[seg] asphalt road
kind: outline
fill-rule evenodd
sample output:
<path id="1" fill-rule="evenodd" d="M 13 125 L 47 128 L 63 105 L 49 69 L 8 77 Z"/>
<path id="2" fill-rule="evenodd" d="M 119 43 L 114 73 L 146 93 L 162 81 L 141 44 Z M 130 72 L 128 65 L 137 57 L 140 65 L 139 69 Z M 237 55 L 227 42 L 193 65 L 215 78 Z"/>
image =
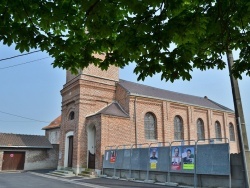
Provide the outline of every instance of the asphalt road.
<path id="1" fill-rule="evenodd" d="M 40 173 L 29 172 L 25 172 L 17 173 L 19 172 L 15 172 L 13 173 L 0 173 L 0 188 L 59 188 L 57 187 L 64 188 L 100 188 L 167 188 L 167 186 L 153 184 L 149 184 L 133 182 L 128 181 L 109 179 L 105 178 L 100 178 L 90 179 L 79 177 L 66 178 L 56 177 Z"/>

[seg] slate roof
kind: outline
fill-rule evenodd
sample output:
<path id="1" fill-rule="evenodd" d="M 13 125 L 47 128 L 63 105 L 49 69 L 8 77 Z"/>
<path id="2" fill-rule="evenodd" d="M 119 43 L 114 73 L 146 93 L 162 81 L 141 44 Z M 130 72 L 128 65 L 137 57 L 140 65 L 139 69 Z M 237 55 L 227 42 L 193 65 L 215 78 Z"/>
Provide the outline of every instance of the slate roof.
<path id="1" fill-rule="evenodd" d="M 91 116 L 99 114 L 109 115 L 121 117 L 127 117 L 125 118 L 129 117 L 129 116 L 115 100 L 114 102 L 113 102 L 106 107 L 96 113 L 92 115 Z"/>
<path id="2" fill-rule="evenodd" d="M 43 127 L 42 130 L 46 130 L 50 129 L 59 128 L 61 124 L 61 116 L 58 117 L 54 120 L 47 126 Z"/>
<path id="3" fill-rule="evenodd" d="M 120 79 L 118 83 L 132 95 L 142 96 L 156 98 L 169 101 L 177 102 L 199 106 L 209 108 L 225 111 L 229 111 L 232 112 L 234 111 L 230 109 L 211 100 L 206 97 L 199 97 L 170 91 L 153 87 L 140 84 L 123 80 Z"/>
<path id="4" fill-rule="evenodd" d="M 17 148 L 53 148 L 51 144 L 48 139 L 44 136 L 34 135 L 14 134 L 4 133 L 0 133 L 0 147 Z"/>

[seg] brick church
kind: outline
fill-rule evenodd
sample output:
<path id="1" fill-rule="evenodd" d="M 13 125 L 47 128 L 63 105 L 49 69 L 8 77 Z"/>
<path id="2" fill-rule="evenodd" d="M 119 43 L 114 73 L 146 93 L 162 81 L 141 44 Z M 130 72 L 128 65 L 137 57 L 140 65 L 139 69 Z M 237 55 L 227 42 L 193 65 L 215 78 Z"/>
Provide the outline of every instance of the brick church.
<path id="1" fill-rule="evenodd" d="M 62 99 L 62 106 L 60 130 L 60 142 L 58 168 L 67 167 L 72 167 L 75 172 L 79 173 L 82 168 L 90 168 L 101 169 L 102 165 L 102 157 L 107 146 L 127 145 L 160 142 L 171 142 L 177 140 L 192 140 L 216 138 L 228 138 L 230 143 L 230 153 L 237 153 L 239 151 L 234 111 L 211 100 L 206 97 L 199 97 L 173 92 L 119 79 L 119 68 L 112 66 L 106 71 L 102 71 L 93 65 L 88 66 L 90 67 L 84 69 L 77 75 L 73 75 L 67 72 L 66 79 L 66 83 L 61 91 Z M 225 143 L 225 139 L 217 139 L 217 142 Z M 203 143 L 209 143 L 206 139 Z"/>

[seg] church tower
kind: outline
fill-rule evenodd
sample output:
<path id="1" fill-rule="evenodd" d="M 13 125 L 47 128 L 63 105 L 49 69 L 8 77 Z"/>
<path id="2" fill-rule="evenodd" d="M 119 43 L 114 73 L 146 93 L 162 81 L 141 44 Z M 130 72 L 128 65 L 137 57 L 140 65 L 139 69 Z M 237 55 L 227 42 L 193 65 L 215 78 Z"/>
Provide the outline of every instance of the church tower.
<path id="1" fill-rule="evenodd" d="M 73 169 L 76 174 L 80 173 L 82 167 L 83 168 L 89 167 L 89 162 L 91 157 L 90 154 L 94 155 L 96 150 L 96 137 L 95 126 L 91 127 L 86 126 L 86 117 L 90 116 L 111 103 L 115 98 L 115 94 L 116 84 L 119 80 L 119 68 L 111 65 L 107 71 L 103 71 L 92 64 L 80 71 L 78 75 L 72 75 L 68 70 L 66 74 L 66 83 L 61 91 L 62 99 L 62 109 L 61 114 L 62 118 L 59 156 L 58 169 L 68 167 Z M 91 136 L 91 140 L 87 138 Z"/>

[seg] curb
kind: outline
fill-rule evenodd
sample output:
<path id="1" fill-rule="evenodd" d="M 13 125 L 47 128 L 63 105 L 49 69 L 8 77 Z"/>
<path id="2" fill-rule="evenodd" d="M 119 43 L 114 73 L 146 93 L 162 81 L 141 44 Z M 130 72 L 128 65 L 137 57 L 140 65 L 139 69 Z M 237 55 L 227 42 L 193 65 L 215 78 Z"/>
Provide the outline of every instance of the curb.
<path id="1" fill-rule="evenodd" d="M 82 185 L 94 188 L 108 188 L 110 187 L 101 186 L 93 184 L 81 182 L 79 182 L 79 180 L 72 179 L 72 180 L 59 177 L 49 175 L 33 172 L 28 172 L 28 173 L 39 176 L 51 179 L 53 179 L 66 182 L 79 185 Z"/>

